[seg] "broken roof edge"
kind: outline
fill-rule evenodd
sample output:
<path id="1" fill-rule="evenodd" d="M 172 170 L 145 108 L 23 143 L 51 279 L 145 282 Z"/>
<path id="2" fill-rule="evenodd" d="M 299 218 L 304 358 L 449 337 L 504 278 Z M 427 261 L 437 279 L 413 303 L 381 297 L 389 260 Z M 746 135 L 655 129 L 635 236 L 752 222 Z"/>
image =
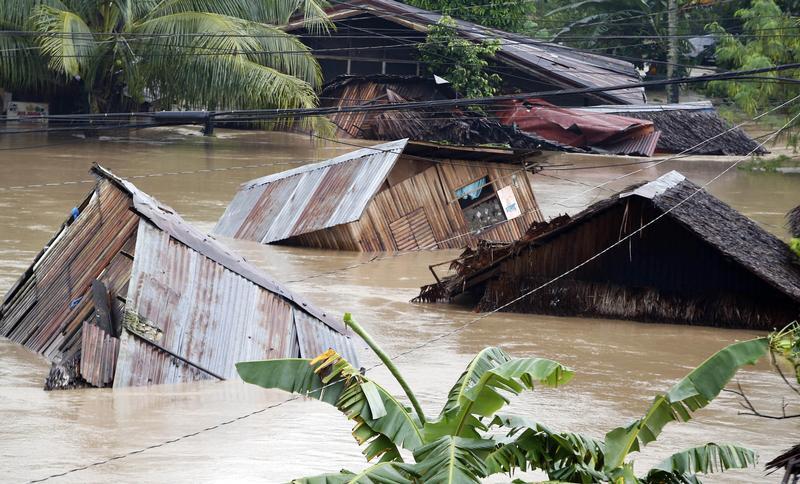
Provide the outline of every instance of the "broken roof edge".
<path id="1" fill-rule="evenodd" d="M 594 113 L 613 114 L 631 112 L 649 112 L 672 111 L 704 111 L 715 110 L 711 101 L 705 100 L 700 101 L 696 101 L 680 103 L 656 104 L 649 104 L 609 105 L 583 106 L 570 109 L 581 111 L 586 111 Z"/>
<path id="2" fill-rule="evenodd" d="M 392 152 L 398 156 L 402 154 L 409 141 L 408 137 L 401 139 L 376 145 L 369 147 L 363 147 L 355 151 L 351 151 L 327 160 L 304 165 L 299 167 L 251 180 L 240 185 L 239 191 L 244 190 L 248 190 L 279 180 L 304 173 L 326 168 L 333 165 L 351 161 L 373 155 L 379 152 L 387 153 Z"/>
<path id="3" fill-rule="evenodd" d="M 2 308 L 8 302 L 34 273 L 36 268 L 58 240 L 68 228 L 75 220 L 71 213 L 64 221 L 59 228 L 42 249 L 37 254 L 23 273 L 7 291 L 0 303 L 0 318 L 3 315 Z M 93 187 L 86 195 L 77 207 L 81 213 L 91 199 L 95 192 Z"/>
<path id="4" fill-rule="evenodd" d="M 296 294 L 271 277 L 264 271 L 256 267 L 227 247 L 210 234 L 204 234 L 187 222 L 173 209 L 160 203 L 154 198 L 139 189 L 133 184 L 115 175 L 110 171 L 95 162 L 90 171 L 99 178 L 107 180 L 130 195 L 132 199 L 132 209 L 150 223 L 168 234 L 177 241 L 236 274 L 290 302 L 318 319 L 332 329 L 348 337 L 350 336 L 346 326 L 312 304 L 304 298 Z"/>

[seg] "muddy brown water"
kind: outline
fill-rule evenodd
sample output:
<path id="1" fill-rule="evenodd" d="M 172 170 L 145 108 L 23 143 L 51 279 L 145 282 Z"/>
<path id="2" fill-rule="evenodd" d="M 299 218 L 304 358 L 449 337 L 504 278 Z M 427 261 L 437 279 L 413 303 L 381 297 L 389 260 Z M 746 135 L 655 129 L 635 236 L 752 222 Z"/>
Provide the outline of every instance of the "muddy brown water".
<path id="1" fill-rule="evenodd" d="M 304 136 L 224 131 L 213 139 L 198 137 L 194 128 L 133 132 L 121 138 L 82 139 L 29 135 L 0 138 L 0 292 L 4 294 L 91 186 L 86 183 L 49 186 L 45 184 L 88 180 L 89 163 L 97 161 L 122 176 L 162 174 L 131 180 L 204 230 L 210 230 L 241 182 L 297 165 L 254 167 L 248 165 L 323 159 L 355 148 L 336 144 L 314 145 Z M 430 415 L 437 414 L 447 392 L 473 354 L 488 345 L 499 345 L 513 354 L 553 358 L 573 367 L 578 374 L 569 385 L 556 389 L 538 389 L 515 399 L 510 411 L 532 416 L 553 428 L 585 432 L 595 436 L 638 417 L 653 397 L 725 344 L 754 336 L 754 332 L 593 319 L 497 314 L 397 360 Z M 258 389 L 236 381 L 136 388 L 45 392 L 40 388 L 49 366 L 43 358 L 0 337 L 0 481 L 16 482 L 39 478 L 189 434 L 286 399 L 286 394 Z M 315 401 L 294 401 L 193 437 L 61 477 L 52 482 L 281 482 L 297 476 L 365 467 L 360 452 L 350 435 L 350 425 L 336 411 Z M 349 311 L 394 355 L 473 319 L 475 314 L 455 306 L 410 304 L 419 286 L 432 280 L 426 266 L 454 257 L 458 251 L 410 253 L 368 263 L 372 255 L 278 247 L 231 241 L 247 258 L 287 282 L 326 310 L 341 313 Z M 682 448 L 710 442 L 738 442 L 758 450 L 763 463 L 798 440 L 800 422 L 763 420 L 740 415 L 736 397 L 726 393 L 689 423 L 668 426 L 661 439 L 635 457 L 639 471 Z M 800 200 L 800 176 L 742 172 L 734 169 L 709 187 L 713 193 L 784 238 L 783 214 Z M 547 216 L 578 210 L 607 192 L 583 193 L 588 187 L 640 168 L 634 165 L 592 170 L 553 171 L 535 178 L 538 199 Z M 766 411 L 778 412 L 783 396 L 790 397 L 765 363 L 742 370 L 738 377 L 755 404 Z M 702 184 L 728 166 L 728 162 L 694 159 L 665 162 L 607 186 L 612 190 L 676 169 Z M 706 482 L 777 482 L 777 476 L 767 476 L 759 469 L 726 472 Z M 576 167 L 621 162 L 618 158 L 557 156 L 551 162 Z M 372 371 L 376 379 L 387 382 L 385 369 Z M 376 358 L 362 351 L 367 366 Z M 45 185 L 9 191 L 6 187 Z M 355 264 L 353 269 L 325 274 Z"/>

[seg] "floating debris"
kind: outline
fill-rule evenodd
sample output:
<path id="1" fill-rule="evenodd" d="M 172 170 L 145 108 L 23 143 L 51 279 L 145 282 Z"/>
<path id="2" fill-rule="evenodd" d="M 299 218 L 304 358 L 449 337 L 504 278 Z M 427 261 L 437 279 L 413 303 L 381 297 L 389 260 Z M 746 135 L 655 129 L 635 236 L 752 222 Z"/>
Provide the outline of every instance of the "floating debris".
<path id="1" fill-rule="evenodd" d="M 213 238 L 188 225 L 177 213 L 96 164 L 91 171 L 97 178 L 96 185 L 8 293 L 0 307 L 0 334 L 48 358 L 54 364 L 46 388 L 68 388 L 78 386 L 115 387 L 182 382 L 194 380 L 237 378 L 234 363 L 244 360 L 315 356 L 331 347 L 355 359 L 357 355 L 343 324 L 296 295 Z"/>

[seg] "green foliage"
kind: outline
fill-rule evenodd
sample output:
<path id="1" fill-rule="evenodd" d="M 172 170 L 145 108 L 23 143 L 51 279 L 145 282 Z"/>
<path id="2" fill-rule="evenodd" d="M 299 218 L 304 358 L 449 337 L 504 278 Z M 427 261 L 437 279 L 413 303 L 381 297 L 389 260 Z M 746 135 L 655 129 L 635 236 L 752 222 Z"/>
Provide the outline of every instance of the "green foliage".
<path id="1" fill-rule="evenodd" d="M 40 89 L 44 86 L 63 87 L 81 85 L 94 112 L 123 111 L 134 107 L 149 95 L 156 95 L 163 108 L 175 105 L 197 107 L 301 108 L 316 106 L 315 88 L 322 82 L 319 66 L 306 46 L 280 28 L 294 14 L 302 14 L 311 30 L 324 30 L 329 23 L 318 0 L 116 0 L 112 2 L 91 2 L 83 0 L 9 0 L 0 4 L 0 30 L 37 32 L 34 36 L 8 34 L 0 35 L 0 84 L 13 89 Z"/>
<path id="2" fill-rule="evenodd" d="M 700 483 L 697 475 L 754 465 L 757 456 L 750 450 L 729 444 L 709 443 L 674 454 L 641 477 L 635 477 L 629 455 L 657 438 L 666 424 L 689 420 L 694 412 L 708 405 L 743 365 L 753 363 L 768 353 L 796 358 L 800 353 L 800 326 L 793 326 L 771 336 L 735 343 L 719 351 L 674 385 L 667 393 L 658 396 L 642 418 L 608 433 L 602 441 L 576 433 L 553 431 L 541 423 L 522 417 L 497 413 L 509 402 L 509 397 L 534 388 L 535 383 L 553 387 L 567 383 L 573 376 L 572 371 L 554 361 L 540 358 L 514 358 L 498 348 L 486 348 L 474 357 L 448 394 L 447 401 L 436 419 L 429 421 L 421 420 L 376 383 L 360 373 L 331 349 L 314 360 L 275 360 L 239 363 L 236 367 L 244 381 L 268 388 L 277 388 L 315 398 L 335 406 L 354 422 L 353 435 L 362 446 L 367 459 L 380 458 L 379 463 L 359 473 L 345 471 L 302 479 L 295 482 L 315 484 L 362 483 L 439 483 L 474 482 L 497 473 L 512 474 L 516 471 L 543 470 L 552 481 L 586 483 L 599 482 L 663 484 Z M 399 448 L 410 450 L 415 463 L 404 463 Z M 368 344 L 384 354 L 369 337 Z"/>
<path id="3" fill-rule="evenodd" d="M 792 250 L 800 257 L 800 238 L 792 238 L 790 241 L 789 245 Z"/>
<path id="4" fill-rule="evenodd" d="M 488 73 L 484 70 L 488 65 L 488 59 L 492 58 L 500 47 L 499 41 L 486 41 L 482 43 L 475 43 L 459 36 L 454 19 L 445 16 L 435 25 L 430 27 L 425 42 L 419 46 L 421 59 L 426 65 L 431 74 L 435 74 L 448 80 L 454 89 L 464 96 L 470 98 L 489 97 L 495 94 L 501 82 L 500 76 L 493 73 Z"/>
<path id="5" fill-rule="evenodd" d="M 800 61 L 800 27 L 796 18 L 784 13 L 774 0 L 752 0 L 750 7 L 740 9 L 734 14 L 742 23 L 742 34 L 730 34 L 722 26 L 715 22 L 708 25 L 707 30 L 719 36 L 716 51 L 717 63 L 719 67 L 734 70 L 743 70 L 763 68 Z M 708 83 L 708 92 L 713 95 L 728 97 L 741 109 L 752 116 L 756 113 L 800 94 L 800 88 L 795 84 L 780 82 L 780 78 L 800 79 L 800 70 L 787 71 L 762 74 L 765 79 L 754 81 L 724 82 L 720 81 Z M 795 113 L 800 111 L 794 104 L 790 109 Z"/>
<path id="6" fill-rule="evenodd" d="M 482 0 L 407 0 L 406 3 L 425 9 L 440 12 L 445 15 L 473 22 L 483 26 L 492 27 L 510 32 L 527 33 L 533 32 L 538 28 L 533 19 L 537 8 L 532 0 L 489 2 Z"/>
<path id="7" fill-rule="evenodd" d="M 800 384 L 800 323 L 794 322 L 783 329 L 770 334 L 769 343 L 772 354 L 791 364 L 795 372 L 796 381 Z"/>
<path id="8" fill-rule="evenodd" d="M 795 168 L 800 167 L 800 160 L 786 155 L 778 155 L 778 156 L 770 158 L 755 157 L 745 162 L 740 163 L 737 167 L 738 170 L 757 172 L 771 172 L 769 173 L 780 172 L 784 168 Z"/>

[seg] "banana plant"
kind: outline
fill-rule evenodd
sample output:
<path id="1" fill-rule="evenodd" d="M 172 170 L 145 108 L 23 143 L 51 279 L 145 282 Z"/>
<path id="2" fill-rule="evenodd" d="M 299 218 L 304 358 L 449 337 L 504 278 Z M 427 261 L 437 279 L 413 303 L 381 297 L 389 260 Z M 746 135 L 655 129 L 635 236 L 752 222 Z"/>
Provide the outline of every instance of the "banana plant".
<path id="1" fill-rule="evenodd" d="M 436 418 L 427 419 L 413 392 L 389 357 L 347 313 L 344 322 L 365 339 L 402 387 L 411 406 L 407 406 L 331 349 L 313 360 L 295 359 L 242 362 L 237 364 L 238 373 L 245 382 L 304 395 L 333 405 L 354 422 L 352 433 L 367 459 L 376 463 L 360 472 L 344 471 L 300 479 L 293 482 L 315 484 L 361 483 L 448 483 L 475 482 L 494 474 L 533 470 L 543 470 L 551 481 L 587 483 L 598 482 L 657 484 L 700 483 L 697 474 L 754 466 L 757 456 L 753 451 L 733 444 L 709 443 L 676 453 L 638 477 L 628 456 L 657 438 L 666 423 L 688 421 L 694 412 L 709 404 L 743 365 L 756 362 L 785 340 L 766 337 L 735 343 L 719 351 L 678 382 L 667 392 L 658 396 L 642 418 L 611 431 L 601 440 L 576 433 L 554 431 L 534 419 L 501 413 L 510 397 L 532 389 L 537 384 L 554 387 L 567 383 L 573 376 L 572 370 L 552 360 L 537 358 L 515 358 L 496 347 L 485 348 L 473 358 L 448 394 L 446 402 Z M 412 455 L 413 462 L 406 462 L 403 455 Z"/>

